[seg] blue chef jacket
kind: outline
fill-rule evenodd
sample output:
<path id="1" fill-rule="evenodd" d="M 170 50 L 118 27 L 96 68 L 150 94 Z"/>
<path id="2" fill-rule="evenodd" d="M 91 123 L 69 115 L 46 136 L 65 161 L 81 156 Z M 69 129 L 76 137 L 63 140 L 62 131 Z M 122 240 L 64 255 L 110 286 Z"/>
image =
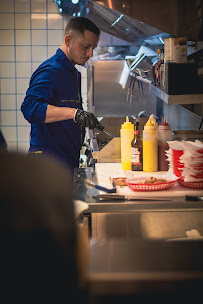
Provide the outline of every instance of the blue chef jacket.
<path id="1" fill-rule="evenodd" d="M 72 119 L 49 123 L 45 123 L 46 109 L 48 104 L 60 107 L 82 108 L 81 89 L 81 75 L 68 59 L 61 49 L 57 49 L 56 54 L 41 64 L 34 73 L 31 78 L 28 90 L 27 90 L 25 99 L 22 104 L 21 109 L 26 120 L 31 123 L 31 135 L 29 152 L 42 151 L 43 154 L 48 154 L 58 159 L 63 161 L 73 168 L 79 166 L 79 157 L 80 155 L 82 131 L 79 123 L 75 123 Z"/>

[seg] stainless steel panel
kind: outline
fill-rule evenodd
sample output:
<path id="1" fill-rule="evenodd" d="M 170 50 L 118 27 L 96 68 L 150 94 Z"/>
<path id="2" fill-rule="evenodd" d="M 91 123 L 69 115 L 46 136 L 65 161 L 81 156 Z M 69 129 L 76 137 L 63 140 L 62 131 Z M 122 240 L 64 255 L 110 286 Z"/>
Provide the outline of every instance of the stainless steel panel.
<path id="1" fill-rule="evenodd" d="M 126 102 L 127 94 L 128 89 L 130 84 L 130 75 L 126 78 L 127 80 L 125 85 L 125 80 L 121 80 L 129 73 L 126 67 L 126 60 L 115 60 L 113 61 L 108 60 L 104 61 L 95 61 L 89 64 L 88 79 L 88 109 L 94 112 L 97 117 L 121 117 L 137 115 L 140 111 L 144 110 L 146 115 L 148 116 L 153 113 L 156 114 L 156 107 L 155 96 L 150 95 L 147 87 L 136 80 L 133 91 L 131 105 L 130 102 Z"/>

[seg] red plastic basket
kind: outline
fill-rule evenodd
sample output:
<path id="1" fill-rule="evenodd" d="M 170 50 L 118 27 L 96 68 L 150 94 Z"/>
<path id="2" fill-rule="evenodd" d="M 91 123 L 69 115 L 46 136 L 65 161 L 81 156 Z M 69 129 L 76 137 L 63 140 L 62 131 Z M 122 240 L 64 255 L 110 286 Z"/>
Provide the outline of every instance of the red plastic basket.
<path id="1" fill-rule="evenodd" d="M 186 183 L 183 179 L 179 179 L 178 182 L 179 184 L 183 186 L 188 188 L 199 189 L 203 189 L 203 181 L 187 182 Z"/>
<path id="2" fill-rule="evenodd" d="M 176 180 L 174 181 L 170 181 L 163 183 L 148 183 L 144 184 L 140 183 L 136 183 L 126 182 L 129 188 L 134 191 L 152 191 L 165 190 L 170 188 L 174 186 L 176 182 Z"/>

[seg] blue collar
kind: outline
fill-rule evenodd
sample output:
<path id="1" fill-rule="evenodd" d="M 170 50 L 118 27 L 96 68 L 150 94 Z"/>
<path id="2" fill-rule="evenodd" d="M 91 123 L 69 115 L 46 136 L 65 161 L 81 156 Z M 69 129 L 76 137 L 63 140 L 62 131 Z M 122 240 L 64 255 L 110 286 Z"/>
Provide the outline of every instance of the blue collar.
<path id="1" fill-rule="evenodd" d="M 78 72 L 78 70 L 76 69 L 68 58 L 63 51 L 59 48 L 58 48 L 56 52 L 56 55 L 60 57 L 67 66 L 73 70 Z"/>

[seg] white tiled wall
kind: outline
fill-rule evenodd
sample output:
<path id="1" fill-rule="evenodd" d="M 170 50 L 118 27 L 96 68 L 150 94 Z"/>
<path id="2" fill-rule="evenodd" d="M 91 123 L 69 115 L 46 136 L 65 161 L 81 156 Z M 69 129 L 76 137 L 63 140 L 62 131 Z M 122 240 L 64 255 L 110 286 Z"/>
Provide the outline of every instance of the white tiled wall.
<path id="1" fill-rule="evenodd" d="M 59 13 L 56 3 L 52 0 L 0 0 L 0 126 L 8 145 L 9 150 L 13 150 L 27 152 L 29 145 L 30 124 L 24 118 L 20 110 L 21 105 L 27 89 L 31 75 L 40 64 L 55 53 L 57 48 L 61 46 L 63 40 L 64 30 L 69 18 Z M 83 100 L 87 101 L 87 70 L 83 67 L 76 67 L 82 72 L 82 92 Z"/>

